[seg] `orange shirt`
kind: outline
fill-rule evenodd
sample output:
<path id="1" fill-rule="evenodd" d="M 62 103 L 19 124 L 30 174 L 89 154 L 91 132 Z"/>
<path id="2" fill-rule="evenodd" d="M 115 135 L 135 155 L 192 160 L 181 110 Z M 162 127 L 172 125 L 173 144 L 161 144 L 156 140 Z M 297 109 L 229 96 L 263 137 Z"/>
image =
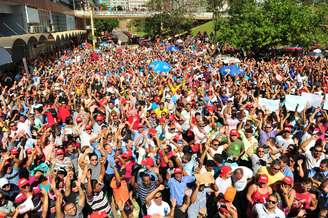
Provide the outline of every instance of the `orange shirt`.
<path id="1" fill-rule="evenodd" d="M 125 203 L 129 198 L 129 193 L 127 184 L 125 180 L 121 180 L 121 184 L 118 188 L 116 184 L 116 178 L 114 177 L 111 182 L 111 187 L 113 190 L 113 195 L 115 200 L 117 204 L 121 204 L 124 205 Z"/>

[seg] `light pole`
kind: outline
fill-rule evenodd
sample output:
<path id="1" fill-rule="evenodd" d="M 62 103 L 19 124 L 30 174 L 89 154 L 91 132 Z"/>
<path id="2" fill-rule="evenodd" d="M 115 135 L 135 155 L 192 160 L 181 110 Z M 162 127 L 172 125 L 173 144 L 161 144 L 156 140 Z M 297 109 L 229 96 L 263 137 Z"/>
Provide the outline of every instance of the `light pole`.
<path id="1" fill-rule="evenodd" d="M 93 49 L 95 49 L 95 42 L 96 44 L 95 37 L 94 27 L 93 12 L 93 5 L 90 4 L 90 1 L 92 0 L 88 0 L 87 2 L 90 15 L 90 23 L 91 27 L 92 43 Z"/>

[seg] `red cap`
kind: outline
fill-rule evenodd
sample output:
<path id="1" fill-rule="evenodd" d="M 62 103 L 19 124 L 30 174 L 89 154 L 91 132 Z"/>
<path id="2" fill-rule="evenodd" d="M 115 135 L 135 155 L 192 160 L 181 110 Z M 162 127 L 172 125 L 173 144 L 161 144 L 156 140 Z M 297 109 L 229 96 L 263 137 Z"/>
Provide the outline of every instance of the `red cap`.
<path id="1" fill-rule="evenodd" d="M 293 179 L 291 177 L 287 176 L 285 176 L 283 180 L 282 179 L 283 183 L 290 185 L 294 184 L 293 183 Z"/>
<path id="2" fill-rule="evenodd" d="M 29 181 L 25 178 L 22 178 L 18 180 L 18 187 L 21 188 L 26 185 L 29 185 Z"/>
<path id="3" fill-rule="evenodd" d="M 200 149 L 200 144 L 194 144 L 191 146 L 193 153 L 197 153 Z"/>
<path id="4" fill-rule="evenodd" d="M 79 115 L 76 119 L 77 124 L 78 123 L 81 123 L 82 121 L 82 119 Z"/>
<path id="5" fill-rule="evenodd" d="M 124 104 L 128 103 L 128 100 L 124 98 L 122 98 L 121 101 L 122 104 Z"/>
<path id="6" fill-rule="evenodd" d="M 157 130 L 155 128 L 151 128 L 149 131 L 149 134 L 153 136 L 155 136 L 157 134 Z"/>
<path id="7" fill-rule="evenodd" d="M 238 131 L 235 129 L 231 129 L 230 132 L 230 136 L 239 136 Z"/>
<path id="8" fill-rule="evenodd" d="M 141 164 L 147 167 L 148 166 L 149 167 L 153 167 L 154 166 L 154 162 L 152 158 L 148 157 L 149 158 L 144 158 L 146 159 L 142 160 Z"/>
<path id="9" fill-rule="evenodd" d="M 18 149 L 15 147 L 11 148 L 10 151 L 11 155 L 15 155 L 19 154 Z"/>
<path id="10" fill-rule="evenodd" d="M 267 184 L 268 182 L 268 176 L 265 174 L 263 174 L 259 176 L 258 181 L 259 183 L 263 183 Z"/>
<path id="11" fill-rule="evenodd" d="M 249 103 L 245 105 L 245 107 L 247 110 L 251 110 L 253 107 L 252 103 Z"/>
<path id="12" fill-rule="evenodd" d="M 107 217 L 107 215 L 105 211 L 100 212 L 98 211 L 99 212 L 94 212 L 87 217 L 90 218 L 103 218 Z"/>
<path id="13" fill-rule="evenodd" d="M 31 154 L 32 152 L 32 148 L 29 147 L 27 148 L 26 149 L 27 154 Z"/>
<path id="14" fill-rule="evenodd" d="M 104 119 L 103 115 L 99 114 L 96 116 L 96 121 L 103 121 Z"/>
<path id="15" fill-rule="evenodd" d="M 55 155 L 63 155 L 64 154 L 64 150 L 62 149 L 57 149 L 55 153 L 57 154 Z"/>
<path id="16" fill-rule="evenodd" d="M 105 98 L 101 99 L 99 102 L 99 106 L 102 107 L 107 103 L 107 99 Z"/>
<path id="17" fill-rule="evenodd" d="M 164 124 L 166 120 L 165 117 L 161 117 L 159 120 L 159 121 L 162 125 L 163 122 Z"/>
<path id="18" fill-rule="evenodd" d="M 172 121 L 175 120 L 175 115 L 174 114 L 170 114 L 169 118 L 171 122 Z"/>
<path id="19" fill-rule="evenodd" d="M 182 174 L 183 172 L 183 170 L 179 168 L 174 168 L 174 174 Z"/>
<path id="20" fill-rule="evenodd" d="M 85 128 L 87 130 L 91 130 L 92 128 L 92 126 L 90 125 L 86 125 Z"/>
<path id="21" fill-rule="evenodd" d="M 285 127 L 284 130 L 285 131 L 290 133 L 291 132 L 291 128 L 289 127 Z"/>
<path id="22" fill-rule="evenodd" d="M 158 103 L 160 99 L 159 96 L 155 96 L 154 98 L 154 102 Z"/>
<path id="23" fill-rule="evenodd" d="M 220 171 L 220 175 L 221 177 L 226 175 L 232 171 L 231 167 L 229 166 L 223 166 Z"/>
<path id="24" fill-rule="evenodd" d="M 122 158 L 131 158 L 132 156 L 132 152 L 133 151 L 129 150 L 127 151 L 122 154 Z"/>

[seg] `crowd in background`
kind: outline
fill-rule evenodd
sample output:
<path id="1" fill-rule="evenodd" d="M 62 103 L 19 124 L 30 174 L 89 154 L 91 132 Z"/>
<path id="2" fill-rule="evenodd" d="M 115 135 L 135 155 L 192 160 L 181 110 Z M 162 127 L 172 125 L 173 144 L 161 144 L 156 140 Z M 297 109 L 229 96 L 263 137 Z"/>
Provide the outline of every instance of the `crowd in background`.
<path id="1" fill-rule="evenodd" d="M 27 71 L 21 71 L 12 87 L 1 86 L 0 106 L 0 217 L 154 217 L 186 217 L 191 218 L 210 217 L 256 217 L 260 218 L 305 217 L 327 217 L 328 195 L 328 175 L 327 142 L 328 112 L 321 106 L 316 108 L 308 106 L 301 112 L 287 111 L 284 103 L 286 94 L 299 95 L 304 92 L 321 95 L 328 94 L 328 60 L 324 59 L 282 57 L 265 61 L 244 58 L 239 65 L 244 73 L 238 76 L 223 75 L 217 70 L 224 64 L 212 56 L 216 49 L 206 36 L 187 36 L 169 43 L 158 41 L 146 47 L 136 46 L 115 46 L 95 51 L 83 45 L 49 57 L 34 60 Z M 169 73 L 154 73 L 148 66 L 154 60 L 166 61 L 172 66 Z M 280 100 L 280 108 L 276 111 L 271 111 L 259 105 L 259 97 Z M 178 51 L 170 52 L 166 49 L 173 43 L 178 47 Z"/>

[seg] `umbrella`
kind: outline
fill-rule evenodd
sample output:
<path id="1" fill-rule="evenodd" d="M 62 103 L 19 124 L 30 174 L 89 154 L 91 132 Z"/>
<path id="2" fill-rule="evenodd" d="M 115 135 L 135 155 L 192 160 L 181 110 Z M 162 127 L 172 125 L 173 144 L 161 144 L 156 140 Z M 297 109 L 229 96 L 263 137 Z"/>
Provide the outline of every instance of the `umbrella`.
<path id="1" fill-rule="evenodd" d="M 12 63 L 12 58 L 9 52 L 4 48 L 0 48 L 0 66 L 3 65 L 7 64 Z"/>
<path id="2" fill-rule="evenodd" d="M 228 74 L 228 75 L 233 76 L 233 77 L 242 75 L 243 72 L 242 71 L 237 65 L 231 65 L 229 66 L 224 66 L 219 69 L 219 72 L 224 76 Z"/>
<path id="3" fill-rule="evenodd" d="M 166 49 L 166 50 L 170 52 L 174 52 L 179 51 L 179 48 L 174 45 L 170 46 Z"/>
<path id="4" fill-rule="evenodd" d="M 157 60 L 153 61 L 149 66 L 149 70 L 150 69 L 156 73 L 168 73 L 171 69 L 171 65 L 168 63 L 164 61 L 158 61 Z"/>
<path id="5" fill-rule="evenodd" d="M 322 52 L 321 49 L 316 49 L 312 51 L 315 53 L 321 53 Z"/>

